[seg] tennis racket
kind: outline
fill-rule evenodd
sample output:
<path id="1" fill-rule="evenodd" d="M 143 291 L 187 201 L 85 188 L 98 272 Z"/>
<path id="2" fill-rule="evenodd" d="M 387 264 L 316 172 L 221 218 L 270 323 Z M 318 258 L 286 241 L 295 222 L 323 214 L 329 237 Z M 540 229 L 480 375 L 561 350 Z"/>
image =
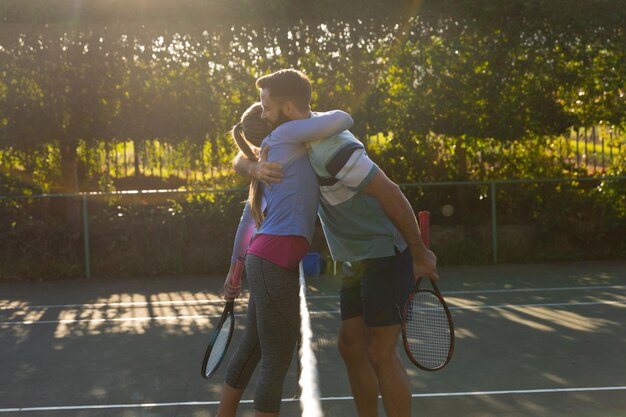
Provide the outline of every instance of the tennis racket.
<path id="1" fill-rule="evenodd" d="M 408 357 L 418 368 L 428 371 L 435 371 L 443 368 L 448 364 L 452 356 L 454 348 L 454 325 L 449 309 L 435 282 L 431 281 L 433 290 L 420 288 L 423 278 L 419 278 L 414 288 L 411 292 L 402 312 L 402 334 L 404 347 Z M 429 247 L 429 212 L 423 211 L 418 213 L 422 238 L 426 247 Z"/>
<path id="2" fill-rule="evenodd" d="M 213 330 L 210 336 L 209 343 L 202 363 L 201 374 L 203 378 L 208 379 L 216 372 L 223 360 L 231 340 L 234 329 L 234 324 L 235 320 L 234 313 L 234 300 L 229 300 L 226 304 L 221 317 L 217 325 Z M 237 262 L 231 279 L 233 285 L 237 286 L 239 285 L 244 266 L 243 262 Z"/>

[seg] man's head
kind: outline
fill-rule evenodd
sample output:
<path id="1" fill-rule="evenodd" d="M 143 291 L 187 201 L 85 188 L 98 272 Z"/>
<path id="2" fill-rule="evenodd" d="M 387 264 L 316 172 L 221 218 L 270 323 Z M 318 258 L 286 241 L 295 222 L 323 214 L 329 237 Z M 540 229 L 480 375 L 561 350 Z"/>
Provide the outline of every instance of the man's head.
<path id="1" fill-rule="evenodd" d="M 260 91 L 261 102 L 263 106 L 263 110 L 262 117 L 268 120 L 275 127 L 287 121 L 306 118 L 310 116 L 310 105 L 312 88 L 308 77 L 300 71 L 292 69 L 285 69 L 260 77 L 256 82 L 256 86 Z"/>

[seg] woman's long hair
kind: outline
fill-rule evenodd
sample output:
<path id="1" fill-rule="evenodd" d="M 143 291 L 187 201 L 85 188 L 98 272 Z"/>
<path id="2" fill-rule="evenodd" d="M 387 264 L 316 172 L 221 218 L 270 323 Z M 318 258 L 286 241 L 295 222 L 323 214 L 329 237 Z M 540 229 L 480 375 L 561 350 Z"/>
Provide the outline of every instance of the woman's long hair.
<path id="1" fill-rule="evenodd" d="M 262 108 L 261 103 L 253 103 L 243 114 L 239 122 L 232 128 L 231 133 L 237 146 L 249 160 L 258 161 L 259 157 L 259 148 L 263 139 L 269 134 L 271 130 L 267 122 L 261 118 Z M 256 226 L 259 227 L 264 219 L 262 208 L 262 190 L 260 184 L 257 179 L 252 179 L 250 184 L 248 200 L 251 207 L 251 213 L 255 221 Z"/>

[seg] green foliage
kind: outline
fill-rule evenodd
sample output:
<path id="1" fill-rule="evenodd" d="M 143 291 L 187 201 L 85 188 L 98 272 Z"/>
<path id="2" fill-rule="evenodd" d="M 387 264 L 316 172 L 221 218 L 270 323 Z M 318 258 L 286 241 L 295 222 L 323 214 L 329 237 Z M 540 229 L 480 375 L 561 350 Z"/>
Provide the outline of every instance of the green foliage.
<path id="1" fill-rule="evenodd" d="M 89 199 L 89 222 L 92 271 L 93 276 L 119 278 L 134 276 L 159 276 L 187 274 L 206 274 L 226 271 L 238 220 L 243 211 L 244 191 L 217 194 L 139 195 Z M 76 244 L 54 212 L 66 203 L 66 198 L 25 200 L 0 222 L 0 279 L 52 279 L 84 276 L 83 251 L 82 241 Z M 5 202 L 0 201 L 0 208 L 5 209 Z"/>
<path id="2" fill-rule="evenodd" d="M 625 41 L 626 0 L 422 0 L 365 1 L 205 0 L 144 2 L 111 0 L 97 2 L 10 0 L 0 3 L 0 194 L 147 188 L 232 187 L 241 185 L 230 169 L 234 150 L 228 132 L 244 109 L 259 97 L 253 82 L 258 76 L 283 67 L 302 68 L 312 78 L 315 110 L 345 109 L 355 117 L 354 132 L 367 144 L 370 155 L 397 182 L 535 178 L 588 175 L 589 154 L 597 152 L 598 146 L 571 147 L 566 138 L 571 129 L 613 125 L 615 133 L 607 149 L 612 155 L 601 167 L 607 174 L 622 175 L 626 172 L 623 140 L 626 126 Z M 224 202 L 203 207 L 202 202 L 178 201 L 145 206 L 132 204 L 119 213 L 106 204 L 94 208 L 94 234 L 107 233 L 106 221 L 114 222 L 116 232 L 174 224 L 163 236 L 148 233 L 146 238 L 108 236 L 108 240 L 127 239 L 129 257 L 148 259 L 144 246 L 174 254 L 157 269 L 165 271 L 198 271 L 204 267 L 186 255 L 192 252 L 176 234 L 192 233 L 207 224 L 231 222 L 234 210 Z M 40 247 L 35 228 L 44 223 L 42 234 L 62 235 L 62 225 L 73 225 L 72 234 L 37 252 L 69 262 L 79 259 L 78 206 L 73 201 L 50 203 L 50 211 L 37 211 L 24 202 L 0 202 L 0 213 L 15 219 L 1 227 L 6 236 L 32 236 L 14 248 Z M 608 185 L 602 191 L 584 192 L 529 185 L 499 192 L 503 220 L 511 222 L 522 208 L 531 220 L 545 211 L 557 215 L 559 205 L 554 196 L 589 216 L 595 206 L 617 225 L 624 214 L 620 194 Z M 477 227 L 489 222 L 489 188 L 479 187 L 453 187 L 435 194 L 416 187 L 407 191 L 416 208 L 451 203 L 466 210 L 445 222 Z M 109 264 L 96 267 L 122 274 L 140 273 L 121 260 L 119 267 Z M 106 243 L 95 243 L 103 258 L 117 258 Z M 560 231 L 568 230 L 571 219 L 549 223 Z M 455 248 L 455 262 L 472 249 L 461 245 Z M 597 229 L 611 237 L 610 224 L 599 221 Z"/>
<path id="3" fill-rule="evenodd" d="M 230 214 L 244 209 L 240 202 L 243 196 L 235 194 L 203 195 L 155 201 L 147 197 L 137 197 L 132 200 L 124 199 L 112 205 L 108 204 L 100 208 L 92 204 L 92 251 L 94 259 L 93 274 L 118 277 L 125 276 L 168 275 L 217 272 L 223 272 L 228 264 L 227 260 L 230 253 L 238 218 Z"/>
<path id="4" fill-rule="evenodd" d="M 399 21 L 389 18 L 285 24 L 273 27 L 250 24 L 204 30 L 193 23 L 183 31 L 154 26 L 141 27 L 116 25 L 68 31 L 50 27 L 25 33 L 7 28 L 2 53 L 0 109 L 5 116 L 0 127 L 0 147 L 11 147 L 31 152 L 55 146 L 62 150 L 60 164 L 59 188 L 76 191 L 77 185 L 70 174 L 79 167 L 69 148 L 88 141 L 94 147 L 133 140 L 136 176 L 144 175 L 139 158 L 149 159 L 146 140 L 172 145 L 195 142 L 195 152 L 209 142 L 211 158 L 183 158 L 181 169 L 196 171 L 196 165 L 219 170 L 228 166 L 233 151 L 227 132 L 250 102 L 258 99 L 253 80 L 259 75 L 281 67 L 298 67 L 310 74 L 314 87 L 314 105 L 318 109 L 344 108 L 356 118 L 354 132 L 362 138 L 380 133 L 391 135 L 392 150 L 413 155 L 418 141 L 432 133 L 456 139 L 451 155 L 439 153 L 439 157 L 457 162 L 432 178 L 473 178 L 466 159 L 487 141 L 509 142 L 523 140 L 530 143 L 563 133 L 572 126 L 590 126 L 604 122 L 623 127 L 625 110 L 623 75 L 626 71 L 622 45 L 624 33 L 609 23 L 589 33 L 576 24 L 569 29 L 551 24 L 547 17 L 528 19 L 526 14 L 540 6 L 537 2 L 515 2 L 515 8 L 485 1 L 485 8 L 508 17 L 487 22 L 473 17 L 475 11 L 468 2 L 458 1 L 464 16 L 457 9 L 448 16 L 432 4 L 424 3 L 419 15 Z M 405 180 L 418 177 L 411 172 Z"/>
<path id="5" fill-rule="evenodd" d="M 577 183 L 546 187 L 539 207 L 534 207 L 537 219 L 538 235 L 544 249 L 544 256 L 556 256 L 563 259 L 573 260 L 580 259 L 610 259 L 613 254 L 626 254 L 626 245 L 623 238 L 626 227 L 626 189 L 623 182 L 599 181 L 590 183 Z"/>
<path id="6" fill-rule="evenodd" d="M 200 192 L 91 196 L 88 201 L 92 276 L 115 278 L 225 273 L 229 262 L 236 226 L 241 213 L 246 192 L 242 189 L 235 192 L 204 193 Z M 500 261 L 519 262 L 588 259 L 614 259 L 622 257 L 626 250 L 623 238 L 626 227 L 626 181 L 597 180 L 592 182 L 497 184 L 497 197 Z M 83 245 L 74 241 L 58 215 L 69 198 L 46 198 L 0 201 L 0 233 L 0 279 L 50 279 L 84 276 Z M 491 190 L 489 184 L 405 187 L 404 191 L 417 210 L 426 208 L 432 211 L 434 244 L 441 264 L 476 263 L 490 263 L 491 234 L 490 223 Z M 456 208 L 452 216 L 444 216 L 439 210 L 446 203 Z"/>

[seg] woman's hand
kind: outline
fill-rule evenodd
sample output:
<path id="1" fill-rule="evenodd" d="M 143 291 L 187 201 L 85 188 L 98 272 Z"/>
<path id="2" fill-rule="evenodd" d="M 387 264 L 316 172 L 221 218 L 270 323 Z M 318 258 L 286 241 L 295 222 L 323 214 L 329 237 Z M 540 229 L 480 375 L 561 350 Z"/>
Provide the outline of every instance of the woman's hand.
<path id="1" fill-rule="evenodd" d="M 232 264 L 228 273 L 225 281 L 223 287 L 224 294 L 223 297 L 225 300 L 230 301 L 235 299 L 239 297 L 241 290 L 240 277 L 237 279 L 233 279 L 236 273 L 237 274 L 241 275 L 241 269 L 236 268 L 236 264 Z M 234 285 L 233 282 L 239 282 L 239 285 Z"/>
<path id="2" fill-rule="evenodd" d="M 231 274 L 229 274 L 226 279 L 224 283 L 223 290 L 224 288 L 224 299 L 228 301 L 234 300 L 234 299 L 238 298 L 240 294 L 241 286 L 233 286 L 231 282 Z"/>

